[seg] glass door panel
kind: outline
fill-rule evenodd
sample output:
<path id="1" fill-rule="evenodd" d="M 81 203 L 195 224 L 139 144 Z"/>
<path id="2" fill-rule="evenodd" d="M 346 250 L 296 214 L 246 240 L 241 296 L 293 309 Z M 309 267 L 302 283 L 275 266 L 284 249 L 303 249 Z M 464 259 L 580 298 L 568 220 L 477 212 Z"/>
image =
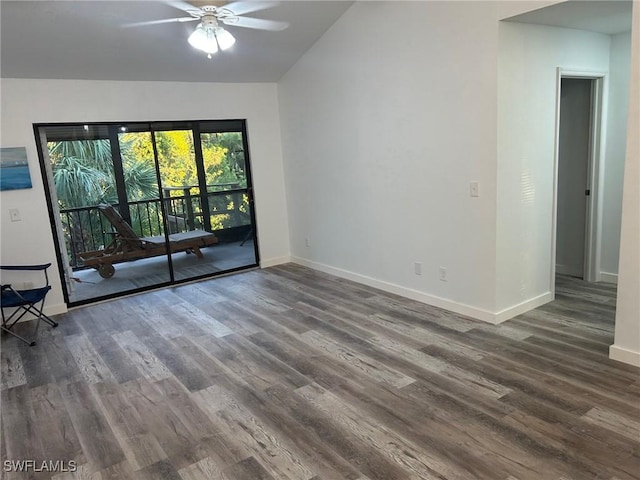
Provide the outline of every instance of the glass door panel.
<path id="1" fill-rule="evenodd" d="M 208 215 L 205 215 L 201 196 L 200 175 L 201 167 L 197 161 L 193 131 L 188 124 L 154 124 L 154 136 L 156 144 L 159 171 L 161 180 L 161 190 L 169 233 L 169 248 L 172 253 L 171 261 L 175 280 L 183 280 L 205 276 L 218 272 L 219 268 L 215 266 L 217 237 L 212 231 Z"/>
<path id="2" fill-rule="evenodd" d="M 99 125 L 44 126 L 44 133 L 62 231 L 68 274 L 66 293 L 70 305 L 79 304 L 169 282 L 170 276 L 166 256 L 156 255 L 159 250 L 147 251 L 140 239 L 153 233 L 159 233 L 157 217 L 153 215 L 153 203 L 159 203 L 155 168 L 149 169 L 149 158 L 134 151 L 131 142 L 122 140 L 121 126 Z"/>
<path id="3" fill-rule="evenodd" d="M 251 192 L 251 178 L 246 154 L 247 150 L 246 136 L 244 132 L 244 121 L 225 121 L 223 122 L 202 122 L 200 137 L 205 175 L 208 212 L 212 229 L 220 239 L 220 244 L 227 252 L 218 265 L 225 270 L 257 265 L 258 261 L 255 238 L 256 234 Z"/>
<path id="4" fill-rule="evenodd" d="M 66 256 L 71 268 L 82 266 L 82 260 L 78 256 L 84 252 L 98 249 L 109 240 L 104 233 L 105 228 L 104 219 L 97 208 L 98 204 L 112 199 L 115 185 L 113 163 L 107 128 L 103 126 L 82 127 L 61 126 L 49 128 L 46 134 L 47 141 L 46 146 L 51 168 L 65 243 Z"/>
<path id="5" fill-rule="evenodd" d="M 155 157 L 152 140 L 152 135 L 150 131 L 143 131 L 139 132 L 133 131 L 126 127 L 122 127 L 118 136 L 123 173 L 126 189 L 126 201 L 128 208 L 128 215 L 131 225 L 138 234 L 143 237 L 164 235 L 164 225 L 160 200 L 160 192 L 155 165 Z M 121 132 L 124 128 L 127 132 Z"/>
<path id="6" fill-rule="evenodd" d="M 204 165 L 208 192 L 212 192 L 237 189 L 247 189 L 247 183 L 243 141 L 241 132 L 222 132 L 220 133 L 201 133 L 201 139 Z"/>

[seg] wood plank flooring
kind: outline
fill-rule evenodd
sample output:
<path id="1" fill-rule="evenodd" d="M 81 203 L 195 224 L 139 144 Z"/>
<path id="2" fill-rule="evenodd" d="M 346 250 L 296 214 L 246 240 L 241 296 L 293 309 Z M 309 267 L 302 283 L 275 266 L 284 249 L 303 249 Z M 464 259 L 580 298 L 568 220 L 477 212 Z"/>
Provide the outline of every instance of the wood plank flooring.
<path id="1" fill-rule="evenodd" d="M 291 264 L 89 306 L 59 317 L 59 329 L 42 328 L 38 345 L 32 349 L 10 337 L 1 339 L 2 460 L 76 461 L 77 472 L 3 473 L 3 478 L 103 479 L 354 480 L 450 479 L 455 480 L 628 480 L 640 478 L 640 370 L 608 359 L 608 347 L 613 341 L 615 287 L 559 277 L 556 301 L 496 327 Z"/>

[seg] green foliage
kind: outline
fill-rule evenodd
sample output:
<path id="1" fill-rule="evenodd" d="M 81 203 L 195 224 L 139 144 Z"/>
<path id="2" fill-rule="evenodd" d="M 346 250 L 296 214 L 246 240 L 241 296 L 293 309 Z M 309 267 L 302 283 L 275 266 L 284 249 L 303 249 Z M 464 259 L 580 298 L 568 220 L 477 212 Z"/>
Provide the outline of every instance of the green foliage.
<path id="1" fill-rule="evenodd" d="M 203 153 L 206 176 L 208 185 L 231 183 L 238 184 L 239 187 L 246 187 L 246 181 L 245 164 L 242 137 L 239 132 L 230 132 L 226 133 L 205 133 L 201 135 Z"/>
<path id="2" fill-rule="evenodd" d="M 203 146 L 203 158 L 207 185 L 211 185 L 217 183 L 227 183 L 233 181 L 233 178 L 230 178 L 229 173 L 229 168 L 228 163 L 224 161 L 226 157 L 227 149 L 215 144 L 210 146 Z"/>
<path id="3" fill-rule="evenodd" d="M 48 144 L 58 199 L 62 209 L 95 205 L 102 202 L 117 202 L 110 143 L 108 139 L 50 142 Z M 154 163 L 154 153 L 150 132 L 119 134 L 119 140 L 128 200 L 133 201 L 158 198 L 158 188 Z M 245 164 L 242 137 L 239 132 L 205 134 L 201 135 L 203 156 L 207 185 L 234 184 L 241 188 L 246 186 Z M 161 178 L 164 187 L 196 186 L 198 182 L 192 131 L 155 132 Z M 184 193 L 180 190 L 172 191 L 172 196 L 179 196 Z"/>
<path id="4" fill-rule="evenodd" d="M 54 164 L 56 159 L 62 159 L 71 157 L 87 161 L 87 166 L 106 172 L 113 168 L 111 149 L 109 140 L 104 139 L 98 140 L 80 140 L 57 142 L 51 142 L 48 144 L 49 148 L 49 154 Z"/>
<path id="5" fill-rule="evenodd" d="M 59 158 L 54 165 L 53 175 L 58 201 L 61 207 L 68 208 L 84 206 L 85 202 L 98 203 L 105 200 L 106 193 L 109 188 L 109 176 L 103 171 L 88 165 L 84 159 L 72 156 Z"/>
<path id="6" fill-rule="evenodd" d="M 108 139 L 49 142 L 48 146 L 59 205 L 63 209 L 96 205 L 100 203 L 117 203 L 117 197 L 110 143 Z M 129 154 L 129 144 L 124 142 L 121 147 L 124 164 L 125 181 L 129 191 L 135 193 L 128 199 L 131 201 L 143 198 L 157 198 L 157 184 L 155 170 L 151 164 L 143 158 Z"/>
<path id="7" fill-rule="evenodd" d="M 144 200 L 155 199 L 159 196 L 157 180 L 155 168 L 153 146 L 151 140 L 151 134 L 148 132 L 140 133 L 125 133 L 119 135 L 120 152 L 123 163 L 123 170 L 125 182 L 127 189 L 127 198 L 129 202 Z"/>
<path id="8" fill-rule="evenodd" d="M 134 201 L 157 198 L 158 194 L 158 188 L 155 169 L 153 165 L 143 160 L 134 158 L 125 158 L 123 167 L 124 171 L 124 178 L 127 189 L 127 196 L 129 201 Z"/>
<path id="9" fill-rule="evenodd" d="M 168 131 L 166 132 L 156 132 L 155 136 L 158 154 L 158 160 L 163 187 L 176 187 L 193 186 L 198 184 L 192 133 L 191 131 Z M 177 190 L 172 192 L 172 196 L 178 196 L 184 193 Z"/>

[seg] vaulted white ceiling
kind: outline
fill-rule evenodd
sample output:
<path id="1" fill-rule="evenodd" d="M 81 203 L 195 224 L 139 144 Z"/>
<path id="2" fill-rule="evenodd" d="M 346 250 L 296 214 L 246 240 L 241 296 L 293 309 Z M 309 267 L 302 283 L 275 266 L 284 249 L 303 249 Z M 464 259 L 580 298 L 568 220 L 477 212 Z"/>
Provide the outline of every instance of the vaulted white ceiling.
<path id="1" fill-rule="evenodd" d="M 204 53 L 192 48 L 186 41 L 198 22 L 162 24 L 131 28 L 122 28 L 129 23 L 185 16 L 186 14 L 162 1 L 76 1 L 4 1 L 0 2 L 1 31 L 1 75 L 5 78 L 45 78 L 68 79 L 234 82 L 274 82 L 279 80 L 291 67 L 351 5 L 353 1 L 284 1 L 272 8 L 246 15 L 256 17 L 290 22 L 289 28 L 279 33 L 234 27 L 228 27 L 238 41 L 230 50 L 218 53 L 209 61 Z M 223 3 L 197 1 L 197 6 Z"/>
<path id="2" fill-rule="evenodd" d="M 248 14 L 253 17 L 287 21 L 291 25 L 284 31 L 272 32 L 233 27 L 227 27 L 238 40 L 231 50 L 218 53 L 209 61 L 203 53 L 192 48 L 186 41 L 198 22 L 161 24 L 125 29 L 124 24 L 184 16 L 184 12 L 169 5 L 169 0 L 58 0 L 52 1 L 30 0 L 0 1 L 0 61 L 0 75 L 5 78 L 33 78 L 231 82 L 274 82 L 279 80 L 295 63 L 351 5 L 354 1 L 302 0 L 296 1 L 286 0 L 269 9 Z M 509 21 L 568 27 L 613 34 L 630 30 L 632 1 L 573 1 L 561 3 L 513 17 Z M 226 2 L 216 0 L 189 0 L 199 6 L 207 4 L 221 5 Z"/>

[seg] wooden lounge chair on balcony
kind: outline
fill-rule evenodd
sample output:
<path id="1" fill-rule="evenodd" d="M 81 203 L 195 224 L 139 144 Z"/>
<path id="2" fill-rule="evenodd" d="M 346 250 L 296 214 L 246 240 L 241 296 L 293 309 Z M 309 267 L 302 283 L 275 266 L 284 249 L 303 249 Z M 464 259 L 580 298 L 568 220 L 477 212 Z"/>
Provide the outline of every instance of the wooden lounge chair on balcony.
<path id="1" fill-rule="evenodd" d="M 97 206 L 114 228 L 113 239 L 104 249 L 81 253 L 77 256 L 82 260 L 83 265 L 96 268 L 103 278 L 111 278 L 115 272 L 114 263 L 163 255 L 167 255 L 167 247 L 166 240 L 164 235 L 149 237 L 139 237 L 133 229 L 113 206 L 105 204 Z M 169 252 L 174 253 L 183 251 L 187 253 L 193 253 L 199 258 L 204 258 L 200 248 L 210 246 L 218 243 L 218 238 L 212 233 L 201 230 L 194 230 L 181 233 L 174 233 L 169 235 Z"/>

